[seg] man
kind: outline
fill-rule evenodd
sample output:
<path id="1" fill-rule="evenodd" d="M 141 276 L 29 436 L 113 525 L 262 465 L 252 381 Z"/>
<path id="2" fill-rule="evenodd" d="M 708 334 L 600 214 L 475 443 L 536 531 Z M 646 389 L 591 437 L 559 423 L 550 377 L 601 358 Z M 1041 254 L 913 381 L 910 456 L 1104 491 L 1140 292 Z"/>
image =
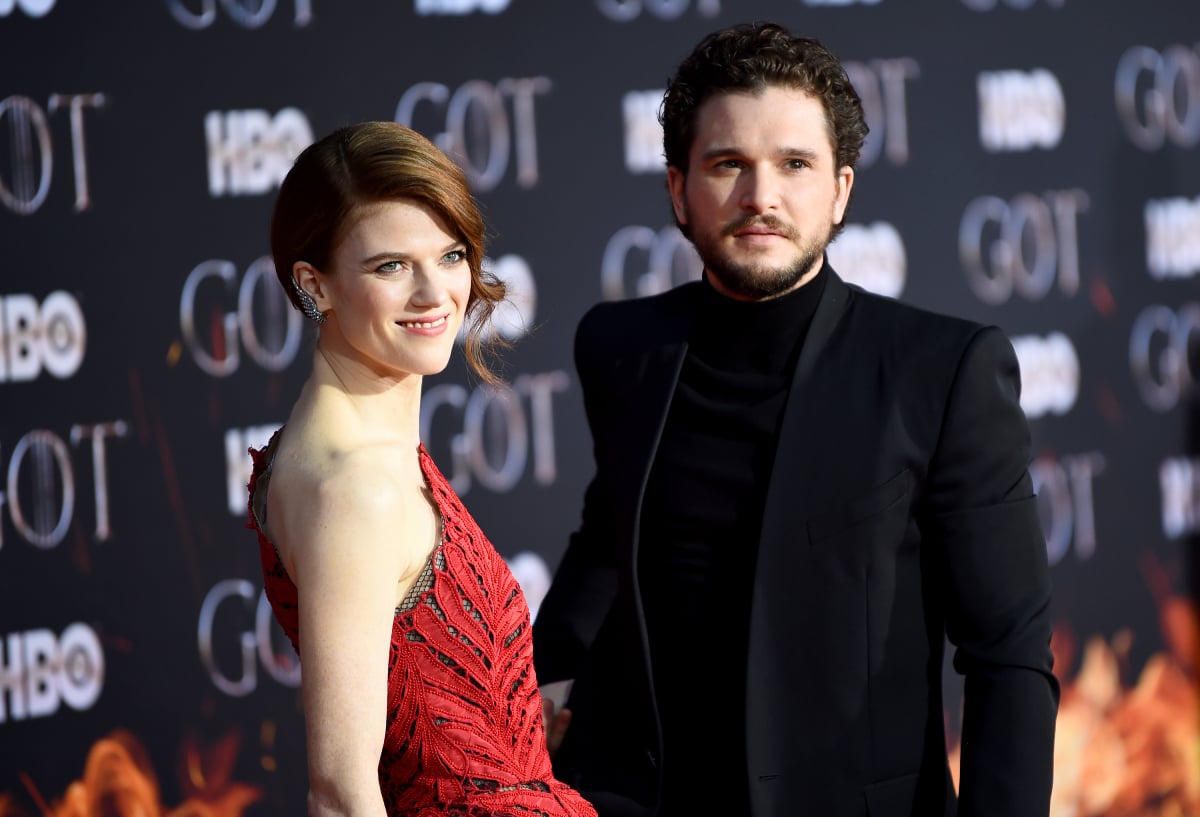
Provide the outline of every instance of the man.
<path id="1" fill-rule="evenodd" d="M 716 32 L 700 43 L 671 80 L 661 111 L 670 195 L 677 222 L 704 262 L 704 279 L 655 297 L 596 306 L 578 327 L 576 360 L 595 447 L 596 473 L 586 493 L 583 515 L 535 625 L 535 659 L 540 683 L 573 680 L 572 717 L 555 770 L 586 793 L 604 814 L 925 817 L 943 815 L 1047 815 L 1058 688 L 1051 672 L 1048 565 L 1028 473 L 1029 435 L 1018 401 L 1018 367 L 1011 346 L 999 330 L 918 310 L 846 285 L 827 264 L 824 249 L 842 225 L 866 128 L 859 99 L 836 59 L 817 42 L 764 23 Z M 944 743 L 941 674 L 945 636 L 954 644 L 954 667 L 965 676 L 961 777 L 957 803 Z"/>

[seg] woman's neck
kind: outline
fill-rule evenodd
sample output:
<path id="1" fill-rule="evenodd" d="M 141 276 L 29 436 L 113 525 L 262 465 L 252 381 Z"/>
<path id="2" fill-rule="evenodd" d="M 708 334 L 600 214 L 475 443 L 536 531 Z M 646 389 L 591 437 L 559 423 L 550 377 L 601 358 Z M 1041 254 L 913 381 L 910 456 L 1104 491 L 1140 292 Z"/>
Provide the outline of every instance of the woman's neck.
<path id="1" fill-rule="evenodd" d="M 305 389 L 315 401 L 336 402 L 338 413 L 349 414 L 347 418 L 369 433 L 416 444 L 419 440 L 422 375 L 405 373 L 394 376 L 379 373 L 350 357 L 325 348 L 319 342 L 314 355 L 312 373 Z"/>

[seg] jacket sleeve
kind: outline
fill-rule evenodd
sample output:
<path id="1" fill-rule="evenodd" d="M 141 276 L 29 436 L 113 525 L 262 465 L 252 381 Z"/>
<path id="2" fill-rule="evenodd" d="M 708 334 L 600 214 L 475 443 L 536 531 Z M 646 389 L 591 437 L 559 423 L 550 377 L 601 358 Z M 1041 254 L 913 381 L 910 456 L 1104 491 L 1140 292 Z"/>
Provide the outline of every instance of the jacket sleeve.
<path id="1" fill-rule="evenodd" d="M 594 310 L 580 322 L 575 343 L 575 362 L 583 394 L 586 414 L 592 437 L 596 470 L 585 494 L 580 527 L 571 537 L 548 592 L 541 604 L 533 630 L 535 663 L 539 684 L 576 678 L 584 666 L 586 656 L 612 605 L 617 592 L 616 545 L 608 470 L 604 466 L 605 429 L 614 422 L 605 404 L 610 392 L 602 381 L 607 367 L 596 351 L 603 347 Z"/>
<path id="2" fill-rule="evenodd" d="M 1019 403 L 1019 369 L 1011 344 L 997 328 L 980 329 L 967 345 L 950 390 L 938 442 L 928 472 L 924 532 L 941 561 L 947 636 L 955 649 L 953 665 L 965 678 L 958 814 L 962 817 L 1035 817 L 1048 814 L 1053 768 L 1053 744 L 1059 689 L 1052 673 L 1050 587 L 1046 550 L 1029 473 L 1030 441 L 1028 427 Z"/>

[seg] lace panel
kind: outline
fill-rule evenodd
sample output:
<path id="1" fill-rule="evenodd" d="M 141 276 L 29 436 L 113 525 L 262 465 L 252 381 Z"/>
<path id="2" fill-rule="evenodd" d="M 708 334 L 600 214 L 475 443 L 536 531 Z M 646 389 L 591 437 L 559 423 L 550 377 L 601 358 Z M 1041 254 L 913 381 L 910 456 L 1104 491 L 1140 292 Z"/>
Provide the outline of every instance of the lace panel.
<path id="1" fill-rule="evenodd" d="M 380 785 L 389 815 L 408 817 L 595 817 L 595 810 L 573 790 L 553 778 L 542 727 L 541 702 L 532 663 L 532 642 L 527 605 L 508 567 L 476 525 L 422 446 L 419 451 L 421 466 L 441 518 L 441 537 L 417 580 L 395 611 L 390 645 L 386 737 L 379 767 Z M 295 645 L 299 641 L 295 590 L 258 522 L 252 503 L 248 527 L 257 528 L 268 598 L 279 621 Z M 255 470 L 249 487 L 252 499 L 255 479 L 266 470 L 265 452 L 254 452 Z"/>

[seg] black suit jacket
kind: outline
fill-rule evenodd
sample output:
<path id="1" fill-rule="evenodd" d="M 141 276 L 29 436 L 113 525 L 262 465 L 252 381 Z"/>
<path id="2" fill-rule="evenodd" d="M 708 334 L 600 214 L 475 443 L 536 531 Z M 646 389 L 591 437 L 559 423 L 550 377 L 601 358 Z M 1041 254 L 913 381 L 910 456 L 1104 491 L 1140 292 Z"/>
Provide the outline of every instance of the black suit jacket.
<path id="1" fill-rule="evenodd" d="M 747 768 L 729 768 L 729 774 L 747 776 L 754 817 L 935 817 L 939 815 L 1031 817 L 1048 813 L 1058 686 L 1051 672 L 1049 582 L 1045 548 L 1029 477 L 1029 434 L 1018 400 L 1019 372 L 1011 346 L 1000 330 L 922 311 L 847 285 L 831 273 L 799 358 L 786 405 L 765 507 L 752 592 L 747 665 L 731 665 L 714 643 L 710 673 L 695 681 L 712 689 L 713 707 L 745 707 Z M 540 683 L 574 677 L 573 720 L 555 772 L 593 797 L 603 814 L 653 813 L 663 764 L 650 662 L 637 573 L 640 503 L 686 349 L 697 283 L 649 298 L 596 305 L 581 322 L 576 339 L 576 361 L 594 442 L 596 472 L 585 496 L 582 523 L 566 552 L 534 627 L 536 669 Z M 954 667 L 965 676 L 960 796 L 956 800 L 948 772 L 943 723 L 942 664 L 946 636 L 954 644 Z M 728 673 L 745 673 L 746 700 L 725 699 L 720 679 Z"/>

